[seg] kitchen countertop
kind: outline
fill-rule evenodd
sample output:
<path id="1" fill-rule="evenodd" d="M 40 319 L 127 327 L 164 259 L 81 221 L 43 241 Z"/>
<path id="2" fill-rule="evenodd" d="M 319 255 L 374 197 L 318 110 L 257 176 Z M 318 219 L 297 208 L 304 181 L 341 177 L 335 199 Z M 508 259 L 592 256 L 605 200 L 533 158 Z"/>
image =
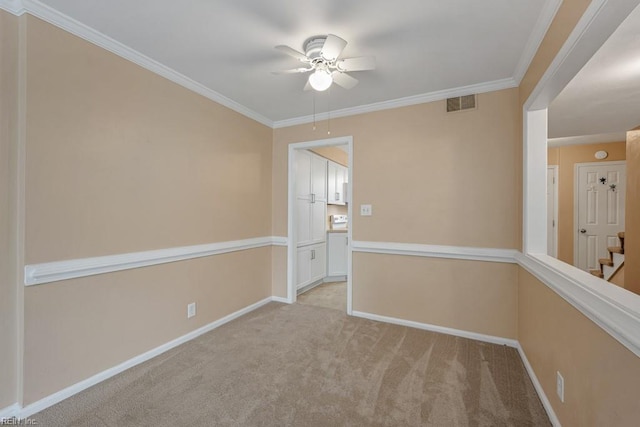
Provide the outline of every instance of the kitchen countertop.
<path id="1" fill-rule="evenodd" d="M 328 229 L 327 232 L 330 233 L 347 233 L 348 231 L 348 229 Z"/>

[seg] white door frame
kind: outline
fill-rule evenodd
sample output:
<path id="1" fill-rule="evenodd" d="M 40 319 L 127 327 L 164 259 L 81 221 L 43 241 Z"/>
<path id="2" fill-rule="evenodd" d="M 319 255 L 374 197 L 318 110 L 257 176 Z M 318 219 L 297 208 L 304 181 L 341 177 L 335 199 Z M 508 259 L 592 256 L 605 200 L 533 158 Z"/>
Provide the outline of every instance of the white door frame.
<path id="1" fill-rule="evenodd" d="M 559 179 L 558 174 L 559 165 L 548 165 L 547 168 L 553 170 L 554 181 L 553 185 L 554 189 L 554 196 L 553 219 L 554 223 L 553 232 L 553 253 L 547 255 L 557 258 L 558 248 L 558 229 L 559 225 L 558 218 L 558 205 L 559 201 L 558 192 L 559 185 L 558 184 Z"/>
<path id="2" fill-rule="evenodd" d="M 341 137 L 295 143 L 289 144 L 288 149 L 288 218 L 287 261 L 287 302 L 294 303 L 297 298 L 297 292 L 295 284 L 296 270 L 296 258 L 297 254 L 296 247 L 295 206 L 295 154 L 296 150 L 308 149 L 339 145 L 347 145 L 348 161 L 348 166 L 347 203 L 349 223 L 348 224 L 347 294 L 347 314 L 352 315 L 352 225 L 353 221 L 352 206 L 353 145 L 353 140 L 352 136 Z"/>
<path id="3" fill-rule="evenodd" d="M 578 232 L 579 228 L 579 196 L 578 192 L 579 170 L 580 166 L 601 166 L 608 165 L 612 166 L 617 165 L 626 165 L 626 160 L 620 161 L 587 162 L 575 163 L 574 168 L 574 192 L 573 196 L 574 204 L 574 242 L 573 265 L 577 268 L 579 260 L 578 257 L 578 248 L 580 233 Z M 622 214 L 625 214 L 624 209 Z M 622 197 L 625 197 L 624 193 Z"/>

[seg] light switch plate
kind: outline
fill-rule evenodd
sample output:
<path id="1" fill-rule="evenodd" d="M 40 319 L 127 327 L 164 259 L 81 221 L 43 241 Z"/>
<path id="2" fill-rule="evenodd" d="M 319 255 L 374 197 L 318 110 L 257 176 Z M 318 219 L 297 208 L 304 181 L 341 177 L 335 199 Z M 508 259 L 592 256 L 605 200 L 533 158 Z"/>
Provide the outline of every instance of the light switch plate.
<path id="1" fill-rule="evenodd" d="M 372 214 L 372 205 L 368 204 L 364 204 L 360 206 L 360 215 L 363 216 L 371 216 Z"/>

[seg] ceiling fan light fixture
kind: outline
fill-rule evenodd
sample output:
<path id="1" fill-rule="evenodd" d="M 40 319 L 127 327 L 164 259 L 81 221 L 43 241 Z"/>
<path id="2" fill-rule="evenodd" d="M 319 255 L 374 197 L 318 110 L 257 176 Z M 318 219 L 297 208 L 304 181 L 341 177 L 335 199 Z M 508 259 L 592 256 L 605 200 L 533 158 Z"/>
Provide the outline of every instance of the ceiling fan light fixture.
<path id="1" fill-rule="evenodd" d="M 310 75 L 308 81 L 312 88 L 317 91 L 323 91 L 329 88 L 333 81 L 331 74 L 326 70 L 321 69 L 317 69 L 315 72 Z"/>

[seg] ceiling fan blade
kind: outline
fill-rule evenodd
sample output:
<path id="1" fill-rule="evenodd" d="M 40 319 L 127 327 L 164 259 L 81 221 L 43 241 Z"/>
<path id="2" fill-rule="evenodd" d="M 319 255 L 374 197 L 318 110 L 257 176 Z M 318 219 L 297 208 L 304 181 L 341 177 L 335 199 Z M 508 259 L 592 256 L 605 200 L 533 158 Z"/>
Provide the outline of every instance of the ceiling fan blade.
<path id="1" fill-rule="evenodd" d="M 347 44 L 345 40 L 339 37 L 332 34 L 329 34 L 326 39 L 320 53 L 323 58 L 329 61 L 336 60 Z"/>
<path id="2" fill-rule="evenodd" d="M 303 73 L 308 72 L 313 70 L 313 68 L 297 68 L 293 69 L 284 70 L 276 71 L 272 71 L 272 74 L 288 74 Z"/>
<path id="3" fill-rule="evenodd" d="M 375 57 L 369 56 L 365 57 L 347 58 L 340 60 L 336 64 L 339 70 L 344 71 L 361 71 L 372 70 L 376 68 L 376 64 Z"/>
<path id="4" fill-rule="evenodd" d="M 309 62 L 309 60 L 303 53 L 299 52 L 292 48 L 288 46 L 283 45 L 279 45 L 274 48 L 297 59 L 302 62 Z"/>
<path id="5" fill-rule="evenodd" d="M 338 71 L 334 71 L 332 74 L 333 81 L 340 86 L 346 89 L 350 89 L 358 84 L 358 80 L 355 78 L 343 72 Z"/>

